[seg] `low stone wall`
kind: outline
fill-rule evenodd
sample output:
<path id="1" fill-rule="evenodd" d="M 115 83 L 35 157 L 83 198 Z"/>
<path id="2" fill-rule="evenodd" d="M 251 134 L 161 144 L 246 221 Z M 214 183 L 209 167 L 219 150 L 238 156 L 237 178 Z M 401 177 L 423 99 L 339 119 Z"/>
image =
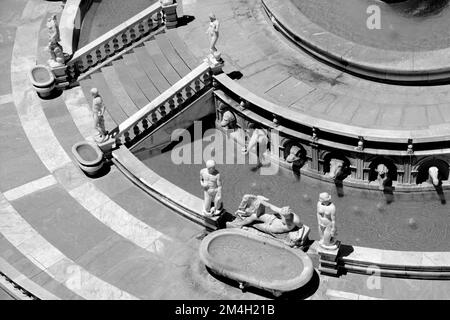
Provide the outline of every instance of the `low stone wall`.
<path id="1" fill-rule="evenodd" d="M 71 56 L 77 48 L 82 24 L 83 20 L 93 1 L 94 0 L 67 0 L 64 7 L 59 23 L 60 35 L 61 40 L 60 44 L 62 45 L 64 52 Z"/>
<path id="2" fill-rule="evenodd" d="M 221 122 L 224 111 L 229 110 L 237 119 L 234 130 L 247 129 L 250 123 L 256 123 L 266 129 L 269 136 L 273 133 L 279 137 L 277 147 L 272 141 L 269 148 L 273 159 L 288 167 L 293 167 L 285 161 L 294 146 L 303 160 L 301 173 L 332 183 L 342 183 L 347 186 L 376 190 L 380 187 L 376 170 L 380 163 L 388 168 L 388 177 L 392 184 L 391 191 L 408 193 L 414 191 L 438 193 L 440 196 L 444 190 L 450 190 L 449 172 L 450 156 L 450 147 L 448 140 L 450 132 L 440 131 L 434 135 L 426 130 L 411 131 L 370 129 L 341 124 L 313 117 L 278 106 L 250 92 L 224 74 L 214 76 L 217 122 Z M 330 172 L 333 162 L 341 161 L 346 170 L 345 178 L 339 180 L 327 177 L 326 173 Z M 440 174 L 440 185 L 436 187 L 426 182 L 430 166 L 438 166 Z M 416 145 L 411 141 L 421 141 Z"/>

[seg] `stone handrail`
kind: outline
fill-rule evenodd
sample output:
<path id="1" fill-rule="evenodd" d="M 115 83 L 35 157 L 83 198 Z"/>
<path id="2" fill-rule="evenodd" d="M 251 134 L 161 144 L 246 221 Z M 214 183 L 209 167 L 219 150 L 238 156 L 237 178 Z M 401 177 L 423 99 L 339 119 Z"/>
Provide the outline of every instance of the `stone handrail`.
<path id="1" fill-rule="evenodd" d="M 148 104 L 122 123 L 114 130 L 110 134 L 110 139 L 104 143 L 100 145 L 102 150 L 108 150 L 112 147 L 124 144 L 128 146 L 139 137 L 152 127 L 155 127 L 159 125 L 170 116 L 179 111 L 200 94 L 211 87 L 212 78 L 210 68 L 207 63 L 203 63 L 188 74 Z"/>
<path id="2" fill-rule="evenodd" d="M 157 2 L 98 38 L 75 52 L 71 60 L 67 62 L 67 71 L 70 79 L 76 79 L 81 74 L 104 61 L 148 35 L 152 31 L 162 26 L 163 16 L 161 3 Z"/>

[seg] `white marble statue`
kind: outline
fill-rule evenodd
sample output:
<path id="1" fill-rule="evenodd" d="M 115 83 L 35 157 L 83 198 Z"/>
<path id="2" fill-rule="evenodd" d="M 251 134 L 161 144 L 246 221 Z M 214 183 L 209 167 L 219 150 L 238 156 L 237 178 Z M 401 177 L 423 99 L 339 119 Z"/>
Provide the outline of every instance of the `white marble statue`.
<path id="1" fill-rule="evenodd" d="M 62 46 L 59 44 L 60 40 L 60 33 L 56 15 L 52 15 L 47 21 L 46 26 L 47 26 L 49 41 L 48 50 L 50 54 L 50 58 L 47 63 L 52 67 L 63 66 L 65 61 Z"/>
<path id="2" fill-rule="evenodd" d="M 200 174 L 200 183 L 202 188 L 204 192 L 203 215 L 208 216 L 215 216 L 220 215 L 223 209 L 222 194 L 222 182 L 220 174 L 216 168 L 215 169 L 216 164 L 214 160 L 207 160 L 206 163 L 206 168 L 201 169 Z M 215 203 L 213 207 L 211 207 L 211 202 Z"/>
<path id="3" fill-rule="evenodd" d="M 309 227 L 300 222 L 300 217 L 287 206 L 281 208 L 269 203 L 269 199 L 260 195 L 245 194 L 235 214 L 237 218 L 231 222 L 227 222 L 227 228 L 241 228 L 249 226 L 267 235 L 273 236 L 290 246 L 295 247 L 304 245 L 309 235 Z M 270 208 L 271 212 L 265 211 Z"/>
<path id="4" fill-rule="evenodd" d="M 252 134 L 250 138 L 247 146 L 243 147 L 242 152 L 243 154 L 247 154 L 253 150 L 259 144 L 260 149 L 260 153 L 262 156 L 267 147 L 267 146 L 269 139 L 267 133 L 264 129 L 258 127 L 253 123 L 252 123 L 247 127 L 251 130 L 253 130 Z"/>
<path id="5" fill-rule="evenodd" d="M 317 204 L 317 211 L 318 227 L 320 238 L 319 245 L 326 249 L 332 250 L 337 248 L 336 242 L 336 238 L 337 233 L 336 228 L 336 217 L 335 219 L 336 210 L 335 205 L 331 201 L 331 197 L 328 193 L 324 192 L 319 195 L 319 200 Z"/>
<path id="6" fill-rule="evenodd" d="M 214 53 L 218 51 L 216 47 L 216 45 L 219 35 L 219 22 L 216 17 L 214 13 L 210 13 L 209 16 L 210 21 L 209 26 L 206 32 L 208 35 L 210 39 L 210 52 L 213 56 L 215 54 Z"/>
<path id="7" fill-rule="evenodd" d="M 300 153 L 301 149 L 297 146 L 295 145 L 293 145 L 290 147 L 289 154 L 286 158 L 286 162 L 288 163 L 292 163 L 301 160 Z"/>
<path id="8" fill-rule="evenodd" d="M 388 174 L 389 170 L 388 169 L 383 163 L 379 164 L 375 170 L 376 173 L 377 171 L 377 181 L 379 184 L 379 189 L 382 190 L 383 190 L 388 179 Z"/>
<path id="9" fill-rule="evenodd" d="M 330 168 L 329 172 L 326 173 L 325 176 L 335 179 L 340 176 L 343 172 L 344 165 L 344 161 L 340 159 L 338 159 L 332 158 L 330 161 Z"/>
<path id="10" fill-rule="evenodd" d="M 98 142 L 104 141 L 107 137 L 107 132 L 105 128 L 104 117 L 105 107 L 102 98 L 99 93 L 97 88 L 93 88 L 90 90 L 93 99 L 92 104 L 92 112 L 94 127 L 97 131 L 97 134 L 94 139 Z"/>
<path id="11" fill-rule="evenodd" d="M 433 166 L 428 169 L 429 176 L 427 181 L 435 186 L 439 186 L 440 182 L 439 177 L 439 169 L 435 166 Z"/>

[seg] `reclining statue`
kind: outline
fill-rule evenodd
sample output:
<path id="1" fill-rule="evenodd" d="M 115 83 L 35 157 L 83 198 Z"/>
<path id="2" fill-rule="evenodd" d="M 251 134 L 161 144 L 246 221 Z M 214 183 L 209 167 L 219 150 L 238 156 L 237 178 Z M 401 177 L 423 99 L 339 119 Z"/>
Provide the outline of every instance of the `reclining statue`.
<path id="1" fill-rule="evenodd" d="M 266 236 L 268 235 L 292 247 L 299 247 L 304 246 L 308 238 L 310 228 L 300 222 L 300 217 L 287 206 L 280 208 L 269 203 L 267 198 L 259 195 L 246 194 L 243 198 L 235 214 L 236 218 L 233 222 L 227 222 L 227 228 L 239 228 L 251 227 L 259 233 Z M 266 208 L 270 208 L 273 212 L 266 212 Z"/>

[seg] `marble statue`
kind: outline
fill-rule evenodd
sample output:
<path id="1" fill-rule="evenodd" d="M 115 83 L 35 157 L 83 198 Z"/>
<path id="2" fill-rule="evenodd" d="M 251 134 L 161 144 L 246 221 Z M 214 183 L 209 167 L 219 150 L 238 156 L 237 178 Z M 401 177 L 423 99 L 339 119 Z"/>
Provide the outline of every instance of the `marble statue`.
<path id="1" fill-rule="evenodd" d="M 200 184 L 203 189 L 204 193 L 204 200 L 202 212 L 204 216 L 215 216 L 220 215 L 223 210 L 222 195 L 222 182 L 220 174 L 216 168 L 215 169 L 216 164 L 214 160 L 206 160 L 206 168 L 201 169 L 200 174 Z M 212 202 L 215 204 L 211 207 Z"/>
<path id="2" fill-rule="evenodd" d="M 388 174 L 389 170 L 388 169 L 383 163 L 379 164 L 375 170 L 376 173 L 377 171 L 377 181 L 379 184 L 380 191 L 381 190 L 383 190 L 388 179 Z"/>
<path id="3" fill-rule="evenodd" d="M 286 162 L 289 163 L 293 163 L 301 160 L 300 153 L 301 155 L 301 150 L 298 146 L 294 145 L 292 145 L 289 151 L 289 155 L 286 158 Z"/>
<path id="4" fill-rule="evenodd" d="M 50 54 L 50 58 L 47 63 L 52 67 L 56 67 L 64 65 L 65 60 L 62 47 L 59 43 L 60 41 L 60 34 L 59 27 L 57 21 L 56 15 L 52 15 L 47 21 L 46 26 L 47 26 L 48 34 L 49 41 L 48 50 Z"/>
<path id="5" fill-rule="evenodd" d="M 227 222 L 227 228 L 243 228 L 250 226 L 256 230 L 266 235 L 270 235 L 292 247 L 296 247 L 304 245 L 309 235 L 309 228 L 301 223 L 299 216 L 291 210 L 289 206 L 279 207 L 272 205 L 266 197 L 258 195 L 245 194 L 235 214 L 236 218 L 233 222 Z M 268 207 L 272 212 L 266 212 Z"/>
<path id="6" fill-rule="evenodd" d="M 339 177 L 343 174 L 344 166 L 344 161 L 340 159 L 338 159 L 332 158 L 330 161 L 330 168 L 329 172 L 328 172 L 324 175 L 333 179 L 337 179 Z"/>
<path id="7" fill-rule="evenodd" d="M 242 154 L 247 154 L 255 148 L 257 148 L 256 147 L 258 143 L 263 150 L 263 152 L 264 152 L 267 146 L 267 144 L 269 140 L 267 134 L 267 132 L 263 129 L 258 127 L 253 123 L 252 123 L 247 127 L 251 130 L 253 130 L 253 132 L 251 136 L 247 146 L 242 149 Z"/>
<path id="8" fill-rule="evenodd" d="M 94 123 L 94 127 L 97 131 L 97 136 L 96 134 L 95 139 L 98 143 L 104 141 L 107 137 L 107 132 L 105 128 L 104 116 L 105 108 L 102 98 L 99 93 L 97 88 L 93 88 L 90 90 L 93 99 L 92 104 L 92 112 Z"/>
<path id="9" fill-rule="evenodd" d="M 429 176 L 427 181 L 435 186 L 439 186 L 440 182 L 439 177 L 439 169 L 435 166 L 433 166 L 428 169 Z"/>
<path id="10" fill-rule="evenodd" d="M 319 245 L 326 249 L 332 250 L 337 248 L 336 239 L 337 232 L 336 231 L 336 222 L 335 218 L 336 210 L 335 205 L 331 201 L 331 197 L 328 193 L 324 192 L 319 195 L 319 200 L 317 204 L 317 209 L 318 227 L 320 238 Z"/>
<path id="11" fill-rule="evenodd" d="M 210 39 L 210 53 L 213 54 L 218 51 L 216 47 L 216 45 L 219 35 L 219 22 L 216 17 L 214 13 L 210 13 L 209 15 L 210 23 L 208 28 L 206 32 L 209 35 Z"/>
<path id="12" fill-rule="evenodd" d="M 227 110 L 227 111 L 224 112 L 222 116 L 222 120 L 220 124 L 222 128 L 230 129 L 234 128 L 236 121 L 236 119 L 232 112 L 231 112 Z"/>

